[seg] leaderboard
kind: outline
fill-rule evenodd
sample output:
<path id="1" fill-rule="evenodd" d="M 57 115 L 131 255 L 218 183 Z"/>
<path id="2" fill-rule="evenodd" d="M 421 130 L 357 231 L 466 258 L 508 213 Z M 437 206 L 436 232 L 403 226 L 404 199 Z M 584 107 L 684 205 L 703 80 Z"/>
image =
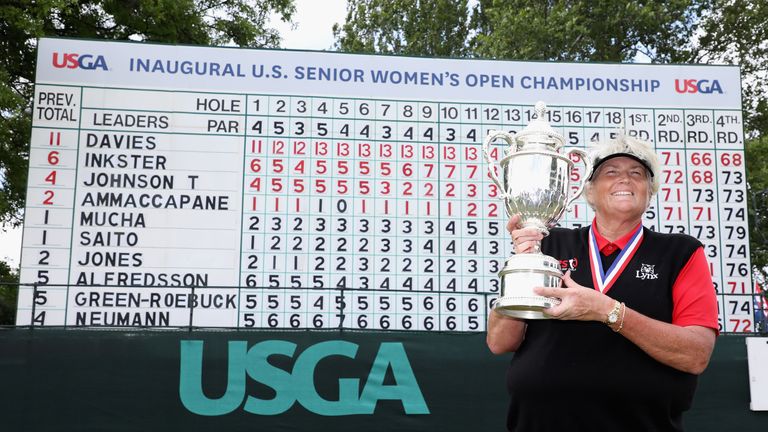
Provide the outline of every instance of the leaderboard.
<path id="1" fill-rule="evenodd" d="M 703 242 L 717 288 L 722 332 L 752 332 L 755 308 L 748 249 L 743 138 L 738 69 L 729 67 L 559 64 L 369 56 L 333 53 L 186 47 L 54 39 L 40 39 L 22 259 L 17 325 L 91 327 L 189 327 L 308 329 L 339 328 L 414 331 L 483 332 L 490 304 L 499 292 L 498 270 L 511 251 L 503 206 L 481 154 L 482 139 L 492 130 L 520 131 L 534 116 L 533 105 L 540 99 L 549 104 L 548 120 L 571 147 L 586 148 L 620 130 L 653 142 L 662 163 L 661 187 L 646 214 L 646 226 L 657 231 L 689 233 Z M 560 224 L 574 228 L 592 223 L 593 211 L 579 198 Z M 583 165 L 575 159 L 574 188 L 584 178 Z M 491 150 L 501 160 L 505 149 L 501 144 Z"/>

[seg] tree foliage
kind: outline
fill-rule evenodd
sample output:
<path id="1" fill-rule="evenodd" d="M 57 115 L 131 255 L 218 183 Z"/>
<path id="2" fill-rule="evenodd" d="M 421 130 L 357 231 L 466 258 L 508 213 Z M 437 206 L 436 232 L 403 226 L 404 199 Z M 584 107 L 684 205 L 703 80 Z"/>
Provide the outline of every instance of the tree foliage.
<path id="1" fill-rule="evenodd" d="M 405 54 L 416 55 L 441 55 L 528 60 L 615 61 L 632 61 L 638 53 L 658 62 L 679 61 L 691 56 L 689 46 L 700 20 L 716 0 L 673 0 L 662 2 L 647 2 L 632 0 L 503 0 L 481 0 L 469 8 L 467 0 L 349 0 L 345 24 L 333 26 L 338 49 L 344 51 Z"/>
<path id="2" fill-rule="evenodd" d="M 16 284 L 18 281 L 18 275 L 7 263 L 0 261 L 0 325 L 13 325 L 15 321 L 16 308 L 17 304 L 18 288 Z"/>
<path id="3" fill-rule="evenodd" d="M 336 48 L 342 51 L 412 55 L 461 57 L 466 55 L 468 49 L 466 42 L 468 35 L 468 12 L 465 0 L 348 0 L 346 23 L 342 25 L 336 24 L 332 29 L 337 40 Z"/>
<path id="4" fill-rule="evenodd" d="M 708 12 L 703 20 L 697 46 L 691 60 L 695 62 L 714 62 L 740 65 L 742 77 L 742 93 L 745 116 L 746 130 L 751 137 L 768 135 L 768 92 L 765 87 L 768 77 L 768 3 L 763 1 L 741 0 L 716 0 L 714 6 Z"/>
<path id="5" fill-rule="evenodd" d="M 751 259 L 753 267 L 764 284 L 768 279 L 768 134 L 748 142 L 746 148 L 746 156 L 748 187 L 748 204 L 750 245 Z"/>
<path id="6" fill-rule="evenodd" d="M 571 0 L 551 0 L 547 1 L 517 0 L 503 1 L 481 0 L 473 12 L 473 24 L 477 33 L 472 43 L 477 56 L 496 58 L 513 58 L 530 60 L 607 61 L 631 61 L 640 53 L 657 63 L 677 59 L 677 55 L 689 42 L 697 27 L 696 17 L 701 14 L 706 3 L 686 0 L 672 0 L 663 2 Z"/>
<path id="7" fill-rule="evenodd" d="M 231 44 L 252 47 L 273 47 L 279 45 L 279 35 L 276 30 L 266 27 L 270 14 L 275 13 L 284 20 L 289 21 L 294 11 L 293 0 L 37 0 L 17 0 L 0 3 L 0 179 L 0 225 L 18 226 L 24 203 L 27 171 L 28 141 L 31 134 L 31 111 L 37 38 L 46 36 L 145 41 L 186 44 L 215 45 Z"/>

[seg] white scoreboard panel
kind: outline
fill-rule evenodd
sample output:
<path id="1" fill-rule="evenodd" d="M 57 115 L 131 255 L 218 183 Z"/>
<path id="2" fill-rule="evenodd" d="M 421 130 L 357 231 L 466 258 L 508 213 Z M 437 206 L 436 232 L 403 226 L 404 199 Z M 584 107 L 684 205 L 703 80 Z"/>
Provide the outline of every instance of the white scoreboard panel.
<path id="1" fill-rule="evenodd" d="M 647 213 L 647 226 L 662 232 L 687 232 L 703 242 L 717 288 L 723 332 L 750 332 L 754 323 L 753 286 L 750 281 L 739 69 L 728 67 L 532 63 L 395 57 L 270 50 L 251 50 L 41 39 L 39 47 L 21 272 L 18 325 L 274 328 L 335 328 L 446 331 L 483 331 L 490 302 L 498 293 L 497 271 L 512 247 L 504 229 L 506 217 L 481 156 L 481 142 L 490 129 L 519 130 L 531 120 L 535 102 L 542 99 L 550 106 L 549 121 L 573 146 L 585 148 L 623 126 L 629 133 L 653 141 L 663 164 L 661 189 Z M 585 202 L 579 199 L 561 224 L 570 227 L 588 225 L 593 216 Z M 571 180 L 578 183 L 585 175 L 578 160 Z"/>

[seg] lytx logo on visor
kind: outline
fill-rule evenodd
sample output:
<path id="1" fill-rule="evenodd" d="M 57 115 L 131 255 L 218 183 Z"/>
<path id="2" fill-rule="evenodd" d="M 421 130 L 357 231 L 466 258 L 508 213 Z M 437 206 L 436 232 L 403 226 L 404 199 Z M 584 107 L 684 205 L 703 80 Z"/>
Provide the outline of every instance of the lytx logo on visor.
<path id="1" fill-rule="evenodd" d="M 69 53 L 62 53 L 54 52 L 53 55 L 52 63 L 55 68 L 81 69 L 90 70 L 101 69 L 105 71 L 108 70 L 107 64 L 104 56 L 100 55 Z"/>
<path id="2" fill-rule="evenodd" d="M 675 91 L 678 93 L 699 93 L 706 94 L 717 93 L 722 94 L 723 92 L 718 80 L 677 79 L 675 79 Z"/>

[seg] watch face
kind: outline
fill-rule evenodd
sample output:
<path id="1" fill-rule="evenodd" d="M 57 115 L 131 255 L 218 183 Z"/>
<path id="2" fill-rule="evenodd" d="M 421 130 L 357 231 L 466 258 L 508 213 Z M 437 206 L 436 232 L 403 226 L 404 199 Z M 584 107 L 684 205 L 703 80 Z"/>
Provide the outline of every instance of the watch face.
<path id="1" fill-rule="evenodd" d="M 606 318 L 606 323 L 609 324 L 614 324 L 618 321 L 620 313 L 621 308 L 621 304 L 617 301 L 615 301 L 613 310 L 610 311 Z"/>

